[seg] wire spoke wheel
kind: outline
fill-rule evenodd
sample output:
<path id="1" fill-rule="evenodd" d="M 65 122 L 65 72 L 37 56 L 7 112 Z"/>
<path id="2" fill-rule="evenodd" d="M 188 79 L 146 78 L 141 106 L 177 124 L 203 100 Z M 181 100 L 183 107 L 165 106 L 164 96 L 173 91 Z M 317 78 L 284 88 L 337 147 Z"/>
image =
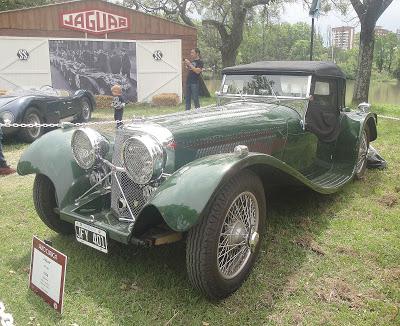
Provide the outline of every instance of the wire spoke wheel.
<path id="1" fill-rule="evenodd" d="M 229 208 L 222 226 L 219 239 L 217 255 L 218 265 L 218 269 L 222 276 L 227 279 L 234 278 L 243 268 L 246 264 L 251 254 L 251 249 L 249 244 L 249 240 L 252 233 L 258 230 L 259 211 L 257 199 L 251 192 L 243 192 L 236 197 Z"/>
<path id="2" fill-rule="evenodd" d="M 211 204 L 207 215 L 200 219 L 199 223 L 188 232 L 186 258 L 189 278 L 194 287 L 210 298 L 214 299 L 226 297 L 238 289 L 248 276 L 254 265 L 260 249 L 260 244 L 265 234 L 266 200 L 264 188 L 261 180 L 253 171 L 245 169 L 239 172 L 223 185 Z"/>
<path id="3" fill-rule="evenodd" d="M 359 175 L 363 174 L 363 170 L 365 169 L 367 155 L 368 153 L 368 149 L 369 145 L 368 140 L 368 135 L 366 130 L 364 129 L 361 137 L 359 146 L 357 162 L 356 169 L 356 174 Z"/>

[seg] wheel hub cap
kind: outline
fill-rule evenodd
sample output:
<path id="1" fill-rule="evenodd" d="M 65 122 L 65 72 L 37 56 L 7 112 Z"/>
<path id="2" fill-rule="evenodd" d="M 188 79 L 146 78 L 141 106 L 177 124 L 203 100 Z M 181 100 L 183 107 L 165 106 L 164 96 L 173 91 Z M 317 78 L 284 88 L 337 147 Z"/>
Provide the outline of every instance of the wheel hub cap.
<path id="1" fill-rule="evenodd" d="M 242 221 L 237 221 L 232 225 L 227 227 L 228 234 L 227 237 L 227 243 L 230 245 L 237 245 L 243 242 L 244 236 L 247 232 L 246 227 Z"/>

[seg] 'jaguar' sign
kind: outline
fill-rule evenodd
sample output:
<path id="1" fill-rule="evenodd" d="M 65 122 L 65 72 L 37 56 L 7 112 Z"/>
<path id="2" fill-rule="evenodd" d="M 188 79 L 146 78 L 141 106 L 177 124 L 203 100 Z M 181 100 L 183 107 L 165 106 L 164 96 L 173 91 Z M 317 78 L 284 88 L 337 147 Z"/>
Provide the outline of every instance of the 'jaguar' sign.
<path id="1" fill-rule="evenodd" d="M 79 31 L 95 34 L 104 34 L 117 31 L 126 30 L 129 28 L 129 21 L 128 17 L 124 16 L 117 15 L 109 12 L 105 12 L 100 10 L 85 10 L 87 11 L 74 12 L 60 13 L 60 25 L 63 27 Z"/>

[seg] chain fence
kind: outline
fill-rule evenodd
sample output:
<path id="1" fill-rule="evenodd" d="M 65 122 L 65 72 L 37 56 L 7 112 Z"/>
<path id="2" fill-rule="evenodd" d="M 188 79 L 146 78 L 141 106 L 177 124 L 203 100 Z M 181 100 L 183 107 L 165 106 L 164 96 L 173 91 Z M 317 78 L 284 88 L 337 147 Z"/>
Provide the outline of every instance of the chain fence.
<path id="1" fill-rule="evenodd" d="M 0 123 L 0 127 L 11 128 L 9 127 L 16 128 L 40 128 L 38 127 L 47 128 L 67 128 L 78 127 L 76 128 L 83 127 L 105 127 L 109 126 L 114 127 L 122 123 L 123 124 L 129 122 L 133 122 L 138 119 L 142 119 L 144 118 L 134 117 L 130 119 L 118 120 L 94 121 L 90 122 L 78 123 L 67 122 L 53 123 L 40 123 L 42 124 L 36 123 L 31 124 L 21 123 Z M 400 121 L 400 118 L 382 115 L 378 115 L 378 118 L 387 119 L 396 121 Z"/>
<path id="2" fill-rule="evenodd" d="M 132 119 L 115 120 L 95 121 L 79 123 L 66 122 L 54 123 L 11 123 L 7 122 L 3 123 L 0 123 L 0 128 L 60 128 L 74 128 L 91 127 L 98 130 L 99 129 L 112 132 L 116 127 L 117 125 L 127 123 L 133 122 L 141 118 L 136 117 L 130 118 Z"/>

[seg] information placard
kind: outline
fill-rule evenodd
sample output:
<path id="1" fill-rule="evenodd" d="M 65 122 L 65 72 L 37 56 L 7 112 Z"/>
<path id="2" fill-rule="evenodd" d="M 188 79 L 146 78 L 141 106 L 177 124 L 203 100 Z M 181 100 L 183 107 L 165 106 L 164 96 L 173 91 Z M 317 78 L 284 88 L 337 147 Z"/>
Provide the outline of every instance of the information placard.
<path id="1" fill-rule="evenodd" d="M 62 314 L 66 266 L 67 264 L 67 256 L 48 245 L 33 235 L 32 244 L 30 278 L 29 287 L 46 302 L 59 312 Z"/>

